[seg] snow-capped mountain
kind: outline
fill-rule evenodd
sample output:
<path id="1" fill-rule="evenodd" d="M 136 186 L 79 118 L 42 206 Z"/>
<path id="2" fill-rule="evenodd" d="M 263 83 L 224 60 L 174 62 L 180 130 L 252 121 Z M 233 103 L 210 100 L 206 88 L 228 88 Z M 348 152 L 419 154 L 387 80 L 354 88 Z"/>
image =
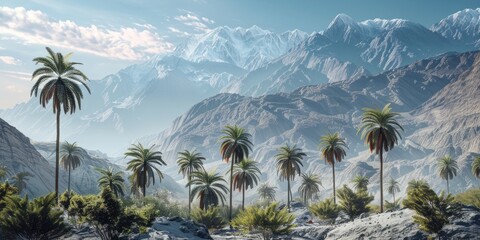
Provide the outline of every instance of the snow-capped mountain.
<path id="1" fill-rule="evenodd" d="M 480 8 L 475 9 L 466 9 L 455 13 L 443 19 L 439 22 L 435 24 L 431 27 L 431 30 L 438 33 L 447 38 L 461 41 L 467 44 L 477 46 L 475 47 L 480 47 Z"/>
<path id="2" fill-rule="evenodd" d="M 311 35 L 303 42 L 279 58 L 271 61 L 267 64 L 252 71 L 237 81 L 233 81 L 230 85 L 222 90 L 224 92 L 255 96 L 280 92 L 289 92 L 301 86 L 354 79 L 366 75 L 376 74 L 386 70 L 390 70 L 413 62 L 422 59 L 449 52 L 473 50 L 474 48 L 454 39 L 447 39 L 438 33 L 434 32 L 419 24 L 400 19 L 387 20 L 381 19 L 376 19 L 357 22 L 345 14 L 339 14 L 334 18 L 325 31 Z"/>
<path id="3" fill-rule="evenodd" d="M 274 59 L 282 55 L 305 39 L 307 34 L 298 30 L 289 31 L 279 34 L 266 30 L 254 25 L 249 28 L 242 28 L 218 27 L 205 34 L 192 36 L 183 43 L 176 47 L 174 54 L 187 60 L 195 62 L 207 61 L 231 63 L 248 70 L 253 70 Z"/>
<path id="4" fill-rule="evenodd" d="M 478 77 L 480 66 L 480 51 L 449 55 L 445 55 L 421 61 L 373 76 L 366 76 L 347 81 L 302 87 L 292 92 L 252 97 L 224 93 L 202 101 L 176 120 L 172 126 L 159 134 L 143 138 L 142 142 L 158 144 L 163 147 L 166 158 L 173 162 L 178 151 L 195 148 L 207 158 L 207 168 L 217 168 L 221 172 L 225 172 L 229 164 L 222 163 L 218 148 L 218 140 L 223 126 L 236 124 L 245 128 L 251 135 L 255 146 L 251 156 L 260 163 L 262 175 L 260 180 L 277 186 L 281 195 L 286 191 L 285 184 L 279 182 L 274 157 L 278 148 L 286 143 L 295 144 L 306 152 L 308 156 L 303 162 L 304 166 L 302 172 L 312 171 L 321 174 L 323 185 L 329 197 L 331 186 L 331 167 L 322 163 L 318 156 L 319 137 L 327 133 L 339 131 L 347 140 L 349 148 L 346 159 L 337 165 L 337 186 L 348 184 L 355 175 L 365 175 L 370 177 L 369 191 L 378 194 L 379 186 L 378 160 L 370 154 L 357 132 L 363 107 L 381 108 L 387 103 L 391 103 L 393 110 L 401 113 L 400 122 L 404 128 L 403 137 L 398 146 L 387 154 L 385 166 L 385 179 L 394 176 L 404 187 L 410 179 L 424 178 L 438 190 L 443 189 L 444 183 L 436 174 L 435 161 L 444 154 L 450 154 L 458 160 L 460 168 L 459 174 L 451 183 L 455 192 L 474 185 L 475 178 L 470 172 L 469 160 L 480 153 L 477 134 L 480 127 L 480 114 L 479 110 L 480 81 Z M 300 181 L 295 181 L 293 189 L 297 189 Z M 175 169 L 166 170 L 173 176 Z"/>

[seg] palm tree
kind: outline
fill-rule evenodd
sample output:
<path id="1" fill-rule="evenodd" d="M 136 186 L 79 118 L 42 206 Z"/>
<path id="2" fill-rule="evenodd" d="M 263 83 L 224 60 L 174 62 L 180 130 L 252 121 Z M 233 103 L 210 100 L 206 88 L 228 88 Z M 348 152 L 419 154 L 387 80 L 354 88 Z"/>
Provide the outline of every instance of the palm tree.
<path id="1" fill-rule="evenodd" d="M 60 151 L 61 157 L 61 162 L 60 162 L 65 170 L 68 170 L 68 193 L 70 196 L 70 189 L 71 171 L 80 166 L 82 158 L 82 152 L 80 147 L 76 145 L 76 142 L 72 143 L 65 141 L 66 142 L 61 145 Z"/>
<path id="2" fill-rule="evenodd" d="M 130 183 L 130 191 L 134 198 L 135 197 L 140 197 L 138 196 L 142 195 L 141 188 L 140 188 L 138 183 L 136 183 L 136 179 L 134 174 L 130 174 L 132 175 L 129 175 L 128 179 Z"/>
<path id="3" fill-rule="evenodd" d="M 388 193 L 393 195 L 393 202 L 396 206 L 395 194 L 399 192 L 400 192 L 400 187 L 399 182 L 392 178 L 391 177 L 387 185 L 387 189 Z"/>
<path id="4" fill-rule="evenodd" d="M 230 180 L 229 213 L 229 221 L 233 220 L 232 219 L 232 203 L 233 181 L 233 170 L 234 164 L 238 163 L 244 159 L 248 158 L 250 151 L 252 150 L 253 144 L 250 139 L 251 135 L 244 130 L 244 129 L 237 126 L 231 126 L 227 125 L 222 131 L 223 135 L 219 138 L 222 142 L 220 147 L 220 151 L 223 160 L 227 162 L 231 161 L 230 172 Z"/>
<path id="5" fill-rule="evenodd" d="M 195 150 L 191 152 L 187 150 L 186 150 L 182 152 L 179 152 L 178 155 L 177 163 L 179 166 L 179 173 L 182 173 L 184 177 L 187 176 L 188 180 L 188 182 L 191 182 L 191 174 L 198 171 L 202 170 L 204 171 L 203 165 L 203 161 L 206 159 L 200 155 L 202 154 L 196 152 Z M 189 217 L 191 214 L 191 187 L 189 184 L 189 191 L 188 195 L 189 203 Z"/>
<path id="6" fill-rule="evenodd" d="M 29 177 L 33 177 L 33 175 L 28 172 L 20 172 L 18 173 L 12 177 L 12 186 L 13 186 L 18 189 L 18 192 L 21 193 L 27 186 L 27 182 L 29 179 Z"/>
<path id="7" fill-rule="evenodd" d="M 245 196 L 245 189 L 252 188 L 257 185 L 259 180 L 259 176 L 257 176 L 262 174 L 261 173 L 257 166 L 257 162 L 253 160 L 249 159 L 245 159 L 239 163 L 234 165 L 233 172 L 233 180 L 234 188 L 242 192 L 242 210 L 244 210 Z"/>
<path id="8" fill-rule="evenodd" d="M 155 184 L 155 171 L 159 177 L 159 180 L 163 179 L 163 175 L 161 171 L 156 166 L 166 165 L 161 156 L 162 152 L 156 150 L 155 144 L 148 148 L 144 148 L 142 144 L 138 143 L 139 144 L 133 144 L 124 155 L 132 158 L 134 158 L 127 163 L 127 170 L 131 170 L 134 179 L 133 183 L 135 184 L 137 188 L 141 188 L 143 193 L 144 198 L 146 195 L 146 189 L 151 183 Z"/>
<path id="9" fill-rule="evenodd" d="M 69 59 L 72 54 L 72 52 L 64 56 L 60 53 L 56 53 L 47 47 L 49 56 L 43 57 L 38 57 L 32 60 L 37 64 L 43 65 L 32 73 L 32 80 L 36 80 L 29 94 L 37 96 L 40 89 L 40 104 L 45 108 L 49 101 L 52 100 L 53 112 L 56 116 L 56 151 L 55 174 L 55 190 L 57 201 L 59 192 L 58 185 L 59 180 L 60 140 L 60 114 L 63 106 L 64 113 L 70 112 L 72 115 L 76 110 L 77 106 L 81 110 L 81 101 L 83 97 L 82 91 L 79 85 L 83 85 L 90 94 L 90 90 L 86 84 L 88 80 L 87 76 L 74 67 L 82 63 L 70 62 Z"/>
<path id="10" fill-rule="evenodd" d="M 269 186 L 267 183 L 263 183 L 265 184 L 261 184 L 257 189 L 257 192 L 261 200 L 265 200 L 269 202 L 274 201 L 275 199 L 276 191 L 276 187 Z"/>
<path id="11" fill-rule="evenodd" d="M 458 168 L 457 163 L 451 156 L 447 155 L 437 160 L 439 161 L 437 163 L 438 172 L 439 176 L 447 181 L 447 193 L 449 193 L 449 179 L 453 179 L 453 177 L 457 175 Z"/>
<path id="12" fill-rule="evenodd" d="M 473 175 L 477 177 L 478 178 L 480 178 L 480 156 L 478 156 L 473 160 L 472 167 L 472 171 Z"/>
<path id="13" fill-rule="evenodd" d="M 368 144 L 371 152 L 375 151 L 375 153 L 379 155 L 380 161 L 380 212 L 383 212 L 384 201 L 383 198 L 383 153 L 393 149 L 401 137 L 399 129 L 403 130 L 402 126 L 397 122 L 396 118 L 399 114 L 391 111 L 390 104 L 386 104 L 382 110 L 376 109 L 364 108 L 361 125 L 358 132 L 362 131 L 361 139 L 365 139 L 365 143 Z"/>
<path id="14" fill-rule="evenodd" d="M 5 166 L 4 165 L 0 165 L 0 181 L 2 181 L 2 182 L 7 178 L 10 173 L 9 169 Z"/>
<path id="15" fill-rule="evenodd" d="M 107 169 L 96 168 L 96 172 L 97 170 L 101 175 L 101 176 L 98 180 L 98 186 L 101 188 L 109 188 L 114 194 L 118 199 L 119 195 L 124 196 L 124 191 L 125 187 L 124 183 L 125 181 L 123 177 L 123 172 L 120 171 L 116 172 L 110 167 Z"/>
<path id="16" fill-rule="evenodd" d="M 370 177 L 358 175 L 352 180 L 352 182 L 356 191 L 358 192 L 362 191 L 366 191 L 368 190 L 369 178 Z"/>
<path id="17" fill-rule="evenodd" d="M 335 161 L 340 162 L 345 158 L 346 154 L 346 149 L 348 149 L 344 139 L 340 137 L 339 133 L 331 133 L 321 137 L 320 147 L 321 151 L 321 155 L 322 155 L 326 162 L 332 166 L 333 188 L 333 195 L 334 203 L 336 204 L 335 181 Z"/>
<path id="18" fill-rule="evenodd" d="M 407 192 L 413 191 L 419 189 L 427 187 L 429 187 L 429 185 L 424 179 L 416 180 L 415 179 L 408 182 L 407 188 Z"/>
<path id="19" fill-rule="evenodd" d="M 192 173 L 192 180 L 186 185 L 193 185 L 192 193 L 190 203 L 196 195 L 199 200 L 199 207 L 203 210 L 208 210 L 210 205 L 217 206 L 221 202 L 223 206 L 225 199 L 225 195 L 228 191 L 228 188 L 222 183 L 226 183 L 222 176 L 217 173 L 202 171 Z"/>
<path id="20" fill-rule="evenodd" d="M 321 180 L 319 175 L 311 173 L 301 174 L 302 178 L 302 182 L 299 188 L 299 191 L 302 196 L 304 202 L 307 207 L 308 205 L 308 200 L 310 199 L 316 194 L 320 192 L 320 188 L 318 187 L 322 186 Z"/>
<path id="21" fill-rule="evenodd" d="M 277 163 L 276 162 L 277 169 L 280 174 L 280 180 L 287 180 L 287 207 L 290 212 L 290 203 L 292 196 L 290 185 L 290 181 L 296 180 L 295 179 L 296 174 L 301 175 L 301 167 L 303 167 L 302 160 L 307 155 L 300 149 L 295 146 L 291 146 L 287 144 L 287 145 L 283 146 L 278 149 L 279 153 L 275 156 Z"/>

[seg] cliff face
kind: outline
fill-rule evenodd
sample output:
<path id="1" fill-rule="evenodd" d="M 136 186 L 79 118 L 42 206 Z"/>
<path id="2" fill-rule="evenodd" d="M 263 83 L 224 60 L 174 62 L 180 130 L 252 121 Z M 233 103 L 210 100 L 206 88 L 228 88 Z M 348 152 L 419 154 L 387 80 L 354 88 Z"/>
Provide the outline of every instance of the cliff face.
<path id="1" fill-rule="evenodd" d="M 46 194 L 49 192 L 54 191 L 54 169 L 42 156 L 31 143 L 29 138 L 24 135 L 16 129 L 0 118 L 0 165 L 5 165 L 11 173 L 9 178 L 16 173 L 24 171 L 28 172 L 33 175 L 27 183 L 27 188 L 22 192 L 32 196 L 38 196 Z M 61 189 L 66 186 L 66 182 L 61 178 L 59 183 Z"/>

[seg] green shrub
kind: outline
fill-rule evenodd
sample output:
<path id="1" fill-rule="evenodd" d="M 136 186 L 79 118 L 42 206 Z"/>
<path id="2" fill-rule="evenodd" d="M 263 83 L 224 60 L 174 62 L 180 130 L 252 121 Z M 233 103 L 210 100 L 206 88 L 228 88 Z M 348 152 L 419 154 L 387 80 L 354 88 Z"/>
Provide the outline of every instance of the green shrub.
<path id="1" fill-rule="evenodd" d="M 5 200 L 6 205 L 0 217 L 0 225 L 7 239 L 36 239 L 45 240 L 58 238 L 66 234 L 69 230 L 68 226 L 64 223 L 61 210 L 54 208 L 55 202 L 55 194 L 53 193 L 30 201 L 29 202 L 28 197 L 22 198 L 15 196 L 7 198 Z"/>
<path id="2" fill-rule="evenodd" d="M 70 194 L 66 191 L 60 195 L 59 198 L 59 204 L 64 210 L 68 210 L 70 203 L 70 199 L 74 196 L 76 195 L 74 191 L 70 192 Z"/>
<path id="3" fill-rule="evenodd" d="M 403 203 L 404 206 L 415 211 L 417 213 L 413 217 L 415 223 L 419 224 L 419 229 L 431 233 L 438 233 L 443 227 L 443 226 L 449 222 L 449 217 L 453 216 L 453 214 L 457 212 L 458 206 L 454 202 L 453 196 L 449 194 L 445 196 L 446 195 L 442 192 L 439 197 L 428 185 L 422 185 L 407 191 L 407 196 Z"/>
<path id="4" fill-rule="evenodd" d="M 474 207 L 480 208 L 480 189 L 470 189 L 462 193 L 460 193 L 455 196 L 455 199 L 456 201 L 465 205 L 476 206 Z"/>
<path id="5" fill-rule="evenodd" d="M 374 204 L 368 204 L 367 206 L 369 213 L 376 214 L 376 213 L 380 213 L 380 205 Z"/>
<path id="6" fill-rule="evenodd" d="M 310 206 L 310 211 L 317 217 L 323 220 L 327 220 L 332 223 L 334 222 L 338 215 L 340 211 L 338 207 L 334 202 L 332 198 L 329 198 L 324 200 Z"/>
<path id="7" fill-rule="evenodd" d="M 264 208 L 252 207 L 248 207 L 237 216 L 231 221 L 231 225 L 245 232 L 255 233 L 259 232 L 263 235 L 264 239 L 269 239 L 272 234 L 280 235 L 283 234 L 288 234 L 294 226 L 293 221 L 295 220 L 295 216 L 292 214 L 287 212 L 286 208 L 279 210 L 277 203 L 274 203 L 269 206 Z"/>
<path id="8" fill-rule="evenodd" d="M 368 204 L 373 201 L 374 197 L 370 195 L 365 191 L 361 191 L 355 192 L 351 189 L 345 185 L 337 191 L 337 197 L 339 201 L 339 208 L 347 214 L 352 221 L 354 219 L 363 213 L 369 212 Z"/>
<path id="9" fill-rule="evenodd" d="M 193 220 L 199 223 L 203 224 L 209 229 L 219 229 L 223 227 L 226 223 L 221 215 L 220 209 L 217 207 L 211 207 L 207 210 L 203 210 L 199 208 L 194 209 L 191 216 Z"/>
<path id="10" fill-rule="evenodd" d="M 390 202 L 386 200 L 385 201 L 385 209 L 389 211 L 393 211 L 400 210 L 401 208 L 400 204 L 400 200 L 397 199 L 395 202 Z"/>
<path id="11" fill-rule="evenodd" d="M 152 196 L 148 196 L 144 198 L 137 199 L 123 200 L 123 204 L 128 207 L 131 206 L 141 207 L 147 205 L 152 205 L 152 217 L 164 216 L 169 217 L 179 216 L 184 218 L 188 217 L 188 208 L 186 204 L 183 204 L 174 200 L 171 195 L 168 191 L 161 191 Z"/>
<path id="12" fill-rule="evenodd" d="M 16 194 L 18 194 L 18 190 L 7 182 L 5 183 L 0 183 L 0 212 L 6 207 L 5 199 Z"/>

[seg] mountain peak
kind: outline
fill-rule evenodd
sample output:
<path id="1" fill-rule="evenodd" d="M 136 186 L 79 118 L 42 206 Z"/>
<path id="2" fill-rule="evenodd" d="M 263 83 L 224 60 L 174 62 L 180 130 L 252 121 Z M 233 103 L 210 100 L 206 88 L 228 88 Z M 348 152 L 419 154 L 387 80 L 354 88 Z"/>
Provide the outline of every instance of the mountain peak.
<path id="1" fill-rule="evenodd" d="M 431 30 L 438 33 L 447 38 L 456 40 L 460 40 L 468 44 L 480 46 L 480 8 L 475 9 L 466 9 L 462 10 L 448 16 L 432 26 Z"/>
<path id="2" fill-rule="evenodd" d="M 352 18 L 348 15 L 343 13 L 340 13 L 332 20 L 327 28 L 328 29 L 338 25 L 344 26 L 353 25 L 357 25 L 357 22 Z"/>

